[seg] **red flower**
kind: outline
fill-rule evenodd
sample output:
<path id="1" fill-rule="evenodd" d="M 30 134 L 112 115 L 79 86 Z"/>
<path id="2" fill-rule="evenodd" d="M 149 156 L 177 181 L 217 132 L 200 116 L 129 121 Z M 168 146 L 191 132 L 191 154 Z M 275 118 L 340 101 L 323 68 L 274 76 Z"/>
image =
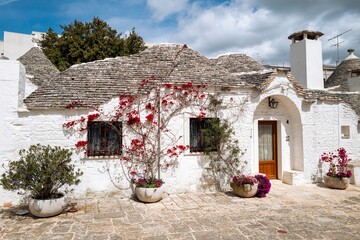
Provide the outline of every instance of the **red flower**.
<path id="1" fill-rule="evenodd" d="M 168 83 L 163 85 L 168 89 L 169 89 L 173 86 L 172 85 Z"/>
<path id="2" fill-rule="evenodd" d="M 162 102 L 162 104 L 166 106 L 168 103 L 166 99 L 163 99 Z"/>
<path id="3" fill-rule="evenodd" d="M 189 82 L 185 84 L 182 84 L 182 88 L 184 89 L 187 88 L 191 88 L 192 87 L 192 83 L 190 82 Z"/>
<path id="4" fill-rule="evenodd" d="M 96 114 L 89 114 L 88 117 L 88 122 L 94 121 L 96 119 L 100 117 L 100 114 L 98 113 L 94 113 Z"/>
<path id="5" fill-rule="evenodd" d="M 140 123 L 140 118 L 137 116 L 133 117 L 135 116 L 130 115 L 127 122 L 129 125 L 137 124 Z"/>
<path id="6" fill-rule="evenodd" d="M 156 179 L 155 182 L 155 183 L 157 187 L 161 187 L 162 185 L 162 181 Z"/>
<path id="7" fill-rule="evenodd" d="M 132 147 L 139 147 L 143 146 L 143 143 L 138 139 L 132 139 L 131 144 Z"/>
<path id="8" fill-rule="evenodd" d="M 182 145 L 179 145 L 178 148 L 183 151 L 186 150 L 186 147 Z"/>
<path id="9" fill-rule="evenodd" d="M 81 140 L 79 141 L 75 144 L 76 149 L 77 148 L 81 148 L 87 146 L 88 142 L 89 141 L 83 141 Z"/>
<path id="10" fill-rule="evenodd" d="M 201 112 L 199 116 L 196 118 L 200 121 L 202 121 L 206 116 L 207 115 L 203 112 Z"/>
<path id="11" fill-rule="evenodd" d="M 137 172 L 133 171 L 129 173 L 132 175 L 137 175 Z"/>
<path id="12" fill-rule="evenodd" d="M 149 103 L 144 107 L 148 110 L 154 110 L 154 108 L 151 103 Z"/>
<path id="13" fill-rule="evenodd" d="M 75 121 L 70 121 L 68 122 L 63 124 L 63 127 L 68 128 L 73 127 L 75 125 Z"/>
<path id="14" fill-rule="evenodd" d="M 150 122 L 152 122 L 154 118 L 154 115 L 152 114 L 150 114 L 146 116 L 146 120 Z"/>

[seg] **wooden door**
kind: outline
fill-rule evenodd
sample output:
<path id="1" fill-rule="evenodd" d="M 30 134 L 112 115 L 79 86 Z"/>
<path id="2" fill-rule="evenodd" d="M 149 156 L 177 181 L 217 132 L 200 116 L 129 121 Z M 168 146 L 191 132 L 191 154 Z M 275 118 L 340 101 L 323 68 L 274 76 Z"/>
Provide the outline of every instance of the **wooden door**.
<path id="1" fill-rule="evenodd" d="M 277 179 L 277 136 L 276 121 L 259 121 L 258 126 L 258 138 L 259 172 L 264 173 L 268 178 Z"/>

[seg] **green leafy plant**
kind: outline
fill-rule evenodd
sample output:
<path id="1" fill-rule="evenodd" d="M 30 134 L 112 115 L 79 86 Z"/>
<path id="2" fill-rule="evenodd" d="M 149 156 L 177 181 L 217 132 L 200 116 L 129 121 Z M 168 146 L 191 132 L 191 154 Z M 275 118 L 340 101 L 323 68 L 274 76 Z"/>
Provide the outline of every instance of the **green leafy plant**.
<path id="1" fill-rule="evenodd" d="M 59 189 L 65 185 L 76 185 L 80 182 L 79 177 L 83 174 L 79 169 L 75 170 L 74 165 L 71 164 L 71 151 L 57 146 L 53 147 L 49 145 L 46 146 L 38 144 L 30 146 L 28 150 L 23 149 L 19 151 L 20 159 L 16 161 L 10 161 L 8 168 L 5 173 L 3 173 L 0 180 L 1 184 L 5 190 L 15 191 L 19 190 L 19 194 L 27 191 L 33 198 L 40 199 L 48 199 L 53 198 L 59 195 Z"/>
<path id="2" fill-rule="evenodd" d="M 214 185 L 217 190 L 221 191 L 227 185 L 223 180 L 228 181 L 232 176 L 239 175 L 243 172 L 247 164 L 247 161 L 241 160 L 241 156 L 245 154 L 245 150 L 240 149 L 238 140 L 235 139 L 234 135 L 235 133 L 230 122 L 226 119 L 214 118 L 208 121 L 209 125 L 209 128 L 203 130 L 202 134 L 203 134 L 205 146 L 211 146 L 204 149 L 204 153 L 209 159 L 209 166 L 203 178 L 212 185 Z M 218 116 L 222 109 L 229 109 L 231 106 L 224 104 L 222 99 L 217 96 L 213 96 L 209 95 L 209 104 L 208 109 L 214 116 Z M 216 151 L 213 150 L 212 146 L 216 146 Z"/>

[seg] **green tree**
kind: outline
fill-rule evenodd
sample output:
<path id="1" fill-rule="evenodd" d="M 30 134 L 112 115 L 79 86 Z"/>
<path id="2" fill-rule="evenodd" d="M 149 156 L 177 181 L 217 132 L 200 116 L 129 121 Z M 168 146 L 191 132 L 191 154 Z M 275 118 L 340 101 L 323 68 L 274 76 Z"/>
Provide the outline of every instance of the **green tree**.
<path id="1" fill-rule="evenodd" d="M 104 21 L 96 17 L 90 22 L 82 22 L 76 20 L 68 25 L 60 25 L 63 31 L 60 36 L 50 28 L 48 30 L 40 42 L 40 45 L 44 53 L 57 68 L 61 71 L 63 71 L 74 64 L 99 60 L 109 57 L 123 56 L 140 52 L 146 48 L 143 38 L 136 33 L 134 27 L 128 36 L 124 36 L 113 29 Z"/>

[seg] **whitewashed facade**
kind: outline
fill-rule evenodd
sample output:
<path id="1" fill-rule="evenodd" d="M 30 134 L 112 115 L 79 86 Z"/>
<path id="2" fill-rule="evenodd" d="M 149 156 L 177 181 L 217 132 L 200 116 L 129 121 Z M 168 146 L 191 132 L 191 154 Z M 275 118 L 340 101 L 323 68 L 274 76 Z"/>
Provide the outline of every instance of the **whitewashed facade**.
<path id="1" fill-rule="evenodd" d="M 246 151 L 242 158 L 248 160 L 247 173 L 259 173 L 259 139 L 258 135 L 259 123 L 266 121 L 276 124 L 276 143 L 277 160 L 275 172 L 277 178 L 288 184 L 302 184 L 314 182 L 321 176 L 318 167 L 319 156 L 325 151 L 331 151 L 344 146 L 352 158 L 357 159 L 360 155 L 360 136 L 359 117 L 354 106 L 338 98 L 338 94 L 319 90 L 304 89 L 291 74 L 279 69 L 269 75 L 269 70 L 256 71 L 259 73 L 268 73 L 267 77 L 260 83 L 245 87 L 235 86 L 224 92 L 224 99 L 230 103 L 230 99 L 240 107 L 223 111 L 221 117 L 232 119 L 233 127 L 241 148 Z M 0 127 L 1 136 L 0 141 L 0 163 L 6 167 L 6 163 L 10 160 L 17 159 L 19 150 L 37 143 L 55 145 L 74 149 L 74 144 L 79 140 L 76 136 L 70 135 L 65 132 L 62 126 L 64 122 L 89 113 L 87 109 L 77 110 L 42 108 L 31 109 L 23 100 L 38 87 L 29 81 L 25 68 L 19 61 L 0 60 L 0 100 L 1 104 Z M 73 158 L 74 164 L 84 172 L 79 185 L 75 187 L 74 195 L 83 196 L 90 193 L 103 193 L 118 192 L 122 194 L 129 195 L 128 183 L 124 180 L 120 183 L 121 190 L 114 186 L 105 169 L 108 164 L 118 164 L 118 160 L 114 158 L 110 161 L 100 158 L 89 158 L 74 150 Z M 171 172 L 165 173 L 164 178 L 167 192 L 178 192 L 199 191 L 203 190 L 203 176 L 206 165 L 206 160 L 202 154 L 186 152 L 178 158 L 179 165 Z M 189 117 L 185 112 L 181 117 L 175 118 L 171 125 L 172 131 L 184 135 L 180 142 L 185 145 L 189 145 Z M 11 203 L 15 204 L 19 198 L 16 194 L 5 191 L 0 187 L 0 204 Z M 70 69 L 74 74 L 91 63 L 74 66 Z M 110 107 L 117 103 L 116 98 L 109 100 L 101 106 Z M 272 98 L 279 103 L 277 108 L 269 108 L 269 102 Z M 231 74 L 235 75 L 251 76 L 253 72 Z M 121 174 L 120 168 L 112 168 L 116 172 L 111 174 Z M 346 93 L 351 99 L 352 95 L 357 97 L 359 93 Z M 6 170 L 1 166 L 0 175 Z M 109 60 L 105 60 L 100 64 L 106 64 Z M 348 128 L 349 132 L 344 133 L 344 129 Z M 317 70 L 322 74 L 322 68 Z M 222 86 L 212 86 L 217 89 Z"/>

